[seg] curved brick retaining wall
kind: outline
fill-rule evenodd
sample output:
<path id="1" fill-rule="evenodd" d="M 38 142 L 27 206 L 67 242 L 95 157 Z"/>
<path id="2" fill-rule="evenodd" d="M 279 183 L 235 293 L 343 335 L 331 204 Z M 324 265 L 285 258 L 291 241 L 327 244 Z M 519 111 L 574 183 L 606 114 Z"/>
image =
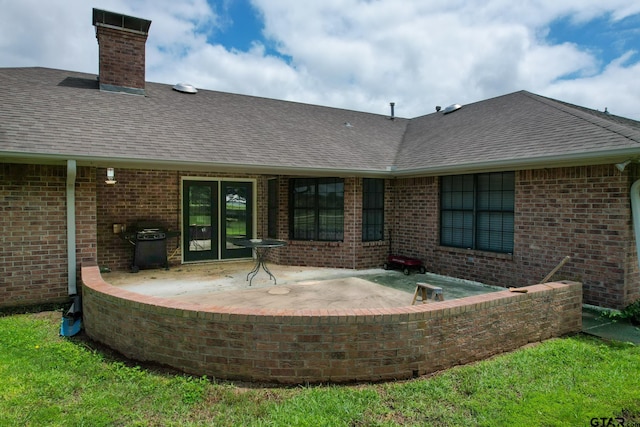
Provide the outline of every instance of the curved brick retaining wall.
<path id="1" fill-rule="evenodd" d="M 104 282 L 97 266 L 83 266 L 83 323 L 88 336 L 135 360 L 156 362 L 174 367 L 191 374 L 234 380 L 261 381 L 290 384 L 404 379 L 483 359 L 492 355 L 515 349 L 525 344 L 580 331 L 582 296 L 581 284 L 574 282 L 557 282 L 527 287 L 528 293 L 497 292 L 455 300 L 396 308 L 336 310 L 290 310 L 234 308 L 199 305 L 143 295 L 120 289 Z"/>

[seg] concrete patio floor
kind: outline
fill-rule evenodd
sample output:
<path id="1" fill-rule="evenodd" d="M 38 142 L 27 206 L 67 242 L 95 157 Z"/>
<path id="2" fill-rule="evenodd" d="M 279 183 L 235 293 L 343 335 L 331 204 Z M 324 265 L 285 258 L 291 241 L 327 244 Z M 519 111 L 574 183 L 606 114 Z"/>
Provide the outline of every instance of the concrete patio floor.
<path id="1" fill-rule="evenodd" d="M 135 274 L 125 271 L 116 271 L 102 274 L 104 280 L 111 284 L 133 292 L 195 303 L 220 306 L 291 309 L 338 308 L 378 308 L 406 306 L 411 305 L 417 281 L 442 287 L 445 300 L 498 291 L 505 289 L 428 273 L 424 274 L 414 273 L 408 276 L 399 271 L 386 271 L 382 269 L 357 270 L 290 266 L 268 264 L 268 268 L 276 278 L 277 284 L 261 269 L 255 277 L 250 287 L 247 275 L 255 265 L 253 261 L 242 261 L 177 265 L 168 270 L 160 269 L 142 270 Z"/>

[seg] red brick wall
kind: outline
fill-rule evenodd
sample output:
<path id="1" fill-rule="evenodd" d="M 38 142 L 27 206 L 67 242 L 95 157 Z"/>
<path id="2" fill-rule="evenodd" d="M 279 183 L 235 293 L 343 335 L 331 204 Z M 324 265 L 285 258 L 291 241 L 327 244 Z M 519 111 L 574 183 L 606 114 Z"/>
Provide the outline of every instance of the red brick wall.
<path id="1" fill-rule="evenodd" d="M 76 221 L 76 255 L 78 264 L 77 271 L 78 279 L 80 278 L 80 267 L 81 263 L 89 261 L 96 261 L 98 244 L 97 246 L 96 235 L 97 231 L 96 182 L 95 168 L 85 167 L 78 167 L 76 177 L 76 207 L 75 211 Z M 80 288 L 80 280 L 78 280 L 78 288 Z"/>
<path id="2" fill-rule="evenodd" d="M 389 180 L 385 180 L 384 217 L 385 221 L 384 232 L 384 240 L 378 241 L 362 242 L 362 191 L 363 179 L 357 179 L 354 201 L 354 211 L 356 214 L 356 218 L 355 222 L 356 226 L 354 246 L 355 246 L 355 263 L 354 268 L 358 269 L 371 268 L 378 268 L 384 263 L 386 258 L 390 251 L 390 243 L 389 239 L 392 238 L 391 229 L 393 222 L 394 208 L 392 187 L 393 181 Z"/>
<path id="3" fill-rule="evenodd" d="M 116 169 L 115 174 L 116 184 L 110 185 L 105 183 L 106 175 L 106 168 L 97 168 L 97 195 L 98 217 L 97 223 L 98 261 L 99 265 L 116 270 L 125 270 L 130 268 L 133 260 L 134 246 L 113 233 L 113 223 L 124 224 L 130 228 L 140 221 L 148 221 L 158 223 L 170 230 L 180 230 L 180 211 L 181 207 L 180 190 L 180 173 L 175 171 L 159 171 Z M 167 247 L 170 255 L 180 244 L 177 237 L 168 240 Z"/>
<path id="4" fill-rule="evenodd" d="M 567 254 L 573 258 L 554 278 L 583 281 L 586 303 L 617 308 L 622 308 L 640 297 L 637 260 L 630 213 L 629 188 L 637 174 L 632 167 L 622 175 L 612 165 L 517 172 L 516 177 L 516 233 L 514 255 L 498 254 L 441 247 L 438 243 L 438 179 L 433 177 L 387 181 L 386 232 L 393 245 L 393 252 L 423 258 L 429 271 L 493 284 L 510 283 L 520 286 L 538 282 Z M 1 305 L 19 305 L 66 299 L 66 166 L 2 165 L 0 181 L 2 218 L 0 222 L 4 243 L 0 249 Z M 104 184 L 105 168 L 79 168 L 76 180 L 77 257 L 79 262 L 97 259 L 100 265 L 118 269 L 129 269 L 133 255 L 133 246 L 113 234 L 113 223 L 133 224 L 141 219 L 158 221 L 173 229 L 180 229 L 180 177 L 195 174 L 189 172 L 116 169 L 117 185 Z M 348 268 L 380 267 L 388 250 L 388 239 L 382 242 L 361 242 L 361 179 L 347 178 L 345 182 L 345 242 L 309 242 L 291 241 L 289 246 L 272 252 L 272 261 L 284 264 Z M 266 177 L 253 176 L 257 181 L 257 236 L 266 236 Z M 280 177 L 279 237 L 288 241 L 288 177 Z M 180 259 L 179 240 L 169 239 L 168 248 L 175 264 Z M 199 173 L 195 175 L 225 178 L 248 178 L 238 174 Z"/>
<path id="5" fill-rule="evenodd" d="M 202 306 L 132 293 L 112 286 L 103 281 L 97 267 L 83 267 L 83 289 L 84 327 L 90 337 L 134 359 L 165 364 L 195 375 L 207 375 L 218 378 L 295 384 L 308 383 L 394 380 L 412 377 L 479 360 L 534 342 L 581 331 L 581 288 L 579 283 L 554 283 L 529 287 L 527 294 L 504 291 L 456 300 L 387 309 L 317 310 L 277 310 Z"/>
<path id="6" fill-rule="evenodd" d="M 2 237 L 0 248 L 0 306 L 18 306 L 68 301 L 67 233 L 66 212 L 66 166 L 53 166 L 14 164 L 0 164 L 0 233 Z M 78 168 L 76 180 L 76 209 L 77 235 L 76 248 L 78 279 L 80 271 L 80 262 L 95 259 L 95 183 L 90 168 Z"/>
<path id="7" fill-rule="evenodd" d="M 512 283 L 519 286 L 533 284 L 542 279 L 568 254 L 572 259 L 554 278 L 583 281 L 586 303 L 620 309 L 640 297 L 640 289 L 628 194 L 632 179 L 627 173 L 621 174 L 611 165 L 516 172 L 515 248 L 513 254 L 500 254 L 439 246 L 439 179 L 434 177 L 403 179 L 386 182 L 386 241 L 361 243 L 362 180 L 358 178 L 345 178 L 345 234 L 343 242 L 289 241 L 288 177 L 279 177 L 279 196 L 280 200 L 278 237 L 289 242 L 288 246 L 271 252 L 271 260 L 280 264 L 344 268 L 367 268 L 380 267 L 389 251 L 389 239 L 393 247 L 393 253 L 421 258 L 431 272 L 479 281 L 489 284 Z M 129 269 L 133 255 L 133 247 L 112 234 L 112 223 L 132 224 L 141 219 L 157 220 L 174 229 L 180 229 L 180 177 L 191 175 L 187 172 L 116 170 L 116 186 L 103 184 L 105 169 L 98 169 L 98 262 L 102 265 L 117 269 Z M 266 177 L 254 176 L 257 180 L 257 236 L 263 237 L 267 235 Z M 241 175 L 210 173 L 197 176 L 247 178 Z M 171 239 L 168 244 L 170 254 L 180 245 L 178 239 Z M 180 262 L 179 250 L 172 262 Z"/>
<path id="8" fill-rule="evenodd" d="M 353 243 L 356 231 L 353 225 L 354 219 L 354 178 L 348 178 L 344 180 L 344 240 L 340 242 L 332 242 L 310 241 L 289 240 L 289 177 L 281 177 L 279 189 L 280 210 L 279 215 L 279 238 L 288 240 L 289 246 L 273 252 L 272 258 L 277 262 L 288 265 L 313 266 L 335 268 L 353 268 L 355 262 Z"/>
<path id="9" fill-rule="evenodd" d="M 130 227 L 140 220 L 156 221 L 173 230 L 180 230 L 181 218 L 181 178 L 191 176 L 203 177 L 256 179 L 256 236 L 267 237 L 267 177 L 222 173 L 192 173 L 185 171 L 159 171 L 116 169 L 116 185 L 105 185 L 106 168 L 97 168 L 98 240 L 98 265 L 120 270 L 130 269 L 134 247 L 113 233 L 113 223 L 124 224 Z M 380 267 L 389 249 L 389 240 L 379 242 L 361 242 L 362 179 L 345 178 L 345 233 L 343 242 L 289 241 L 289 195 L 288 191 L 289 177 L 279 177 L 279 199 L 278 238 L 288 241 L 288 246 L 270 252 L 271 260 L 282 264 L 342 268 L 363 268 Z M 168 241 L 168 255 L 175 254 L 170 263 L 180 263 L 179 238 L 173 238 Z M 387 202 L 385 206 L 385 217 L 389 223 L 393 215 L 393 202 Z M 387 183 L 387 195 L 391 197 L 391 184 Z"/>
<path id="10" fill-rule="evenodd" d="M 256 186 L 257 200 L 258 235 L 266 236 L 266 209 L 264 177 L 224 173 L 119 169 L 115 170 L 116 185 L 105 184 L 106 168 L 97 168 L 97 195 L 98 217 L 97 223 L 98 259 L 98 265 L 116 270 L 126 270 L 130 268 L 133 260 L 134 246 L 113 233 L 113 223 L 124 224 L 130 229 L 140 221 L 156 222 L 170 230 L 181 231 L 181 221 L 182 199 L 181 193 L 182 177 L 192 177 L 230 179 L 259 179 Z M 180 237 L 174 237 L 167 240 L 167 247 L 170 264 L 179 264 L 181 260 Z M 265 224 L 261 224 L 260 218 L 265 218 Z"/>
<path id="11" fill-rule="evenodd" d="M 124 30 L 110 28 L 99 25 L 95 28 L 99 46 L 99 73 L 100 83 L 123 87 L 145 89 L 145 46 L 147 35 Z"/>
<path id="12" fill-rule="evenodd" d="M 516 173 L 515 238 L 513 254 L 499 254 L 439 246 L 439 179 L 431 178 L 398 180 L 395 193 L 397 219 L 394 225 L 393 244 L 395 252 L 425 258 L 428 270 L 441 274 L 474 280 L 493 285 L 511 283 L 517 286 L 531 285 L 541 281 L 567 254 L 573 258 L 553 278 L 583 281 L 585 303 L 621 309 L 639 297 L 640 285 L 635 258 L 635 242 L 632 232 L 629 191 L 631 181 L 629 175 L 619 173 L 613 165 L 520 171 Z"/>
<path id="13" fill-rule="evenodd" d="M 393 197 L 392 201 L 395 214 L 391 232 L 392 252 L 396 254 L 420 258 L 426 262 L 428 269 L 435 272 L 434 259 L 434 251 L 438 243 L 439 236 L 438 227 L 439 216 L 438 212 L 439 206 L 438 196 L 439 192 L 437 179 L 433 177 L 401 179 L 393 182 Z"/>
<path id="14" fill-rule="evenodd" d="M 288 246 L 272 253 L 272 259 L 276 262 L 289 265 L 312 266 L 335 268 L 345 268 L 358 269 L 380 267 L 383 263 L 389 249 L 389 244 L 388 240 L 377 242 L 362 242 L 362 178 L 344 178 L 344 238 L 342 242 L 326 242 L 290 240 Z M 289 240 L 289 235 L 289 177 L 281 177 L 279 183 L 279 196 L 280 202 L 278 235 L 280 239 Z M 388 224 L 392 215 L 393 205 L 385 200 L 385 220 Z M 386 196 L 391 196 L 390 185 L 387 181 L 386 190 Z M 388 237 L 387 226 L 384 231 Z"/>
<path id="15" fill-rule="evenodd" d="M 629 280 L 639 284 L 637 275 L 627 271 L 626 257 L 630 247 L 636 243 L 632 232 L 628 175 L 622 174 L 612 165 L 520 172 L 516 199 L 517 220 L 516 235 L 516 261 L 521 267 L 522 283 L 530 283 L 545 276 L 552 266 L 566 255 L 573 257 L 571 261 L 557 276 L 583 281 L 584 298 L 586 303 L 618 308 L 622 308 L 632 301 L 625 301 L 625 281 Z"/>

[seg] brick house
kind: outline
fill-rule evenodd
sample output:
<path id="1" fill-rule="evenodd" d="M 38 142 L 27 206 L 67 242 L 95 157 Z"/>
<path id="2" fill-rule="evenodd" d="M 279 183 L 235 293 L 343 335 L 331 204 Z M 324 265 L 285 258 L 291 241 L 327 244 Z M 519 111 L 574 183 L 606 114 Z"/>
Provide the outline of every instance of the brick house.
<path id="1" fill-rule="evenodd" d="M 168 249 L 180 263 L 249 258 L 251 253 L 226 242 L 234 233 L 254 237 L 272 237 L 287 240 L 288 246 L 272 253 L 274 263 L 356 269 L 379 267 L 389 252 L 422 258 L 429 271 L 504 286 L 523 286 L 537 283 L 567 254 L 572 259 L 555 277 L 583 282 L 584 303 L 619 309 L 640 298 L 640 285 L 632 206 L 640 196 L 634 184 L 640 178 L 636 160 L 640 158 L 640 123 L 522 91 L 460 107 L 449 108 L 411 119 L 248 96 L 145 82 L 145 41 L 152 22 L 94 9 L 93 21 L 99 46 L 99 76 L 44 68 L 1 68 L 0 73 L 0 226 L 4 243 L 0 249 L 0 307 L 63 301 L 77 291 L 79 265 L 88 260 L 117 270 L 131 267 L 132 246 L 113 231 L 115 223 L 131 227 L 144 219 L 180 233 L 168 241 Z M 114 169 L 116 184 L 106 183 L 107 168 Z"/>

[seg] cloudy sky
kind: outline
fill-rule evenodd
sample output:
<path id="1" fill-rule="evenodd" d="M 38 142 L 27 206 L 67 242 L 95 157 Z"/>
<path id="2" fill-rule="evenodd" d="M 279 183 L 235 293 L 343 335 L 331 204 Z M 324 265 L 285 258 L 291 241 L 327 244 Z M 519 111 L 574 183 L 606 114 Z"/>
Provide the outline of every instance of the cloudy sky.
<path id="1" fill-rule="evenodd" d="M 591 108 L 640 120 L 640 2 L 628 0 L 405 0 L 23 0 L 0 0 L 0 67 L 42 66 L 97 74 L 98 50 L 91 14 L 94 7 L 152 20 L 147 46 L 147 80 L 173 84 L 184 81 L 202 88 L 386 114 L 393 100 L 396 116 L 414 117 L 433 112 L 436 105 L 466 104 L 520 90 L 524 90 Z"/>

